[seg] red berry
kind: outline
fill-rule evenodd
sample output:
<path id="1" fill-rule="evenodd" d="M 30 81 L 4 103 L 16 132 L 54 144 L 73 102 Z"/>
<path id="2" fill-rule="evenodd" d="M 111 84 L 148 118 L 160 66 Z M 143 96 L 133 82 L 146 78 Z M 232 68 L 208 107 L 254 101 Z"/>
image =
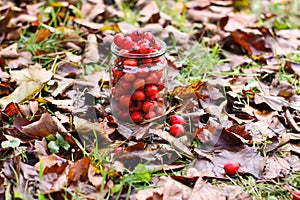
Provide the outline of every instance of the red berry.
<path id="1" fill-rule="evenodd" d="M 124 74 L 123 70 L 118 68 L 119 67 L 113 67 L 112 71 L 113 75 L 113 77 L 122 77 Z"/>
<path id="2" fill-rule="evenodd" d="M 143 118 L 140 112 L 134 112 L 131 114 L 131 118 L 135 123 L 139 123 L 143 121 Z"/>
<path id="3" fill-rule="evenodd" d="M 138 101 L 143 101 L 145 99 L 145 95 L 143 91 L 139 90 L 136 90 L 132 95 L 132 99 Z"/>
<path id="4" fill-rule="evenodd" d="M 154 103 L 149 101 L 145 101 L 143 104 L 143 110 L 145 113 L 149 112 L 149 111 L 154 105 Z"/>
<path id="5" fill-rule="evenodd" d="M 293 200 L 300 200 L 300 190 L 296 190 L 298 191 L 293 191 L 292 195 L 293 193 Z"/>
<path id="6" fill-rule="evenodd" d="M 120 103 L 124 106 L 129 108 L 130 104 L 130 97 L 127 95 L 122 95 L 119 99 Z"/>
<path id="7" fill-rule="evenodd" d="M 182 124 L 183 125 L 185 121 L 183 117 L 179 115 L 175 115 L 171 116 L 170 122 L 172 123 L 170 124 Z"/>
<path id="8" fill-rule="evenodd" d="M 152 63 L 152 59 L 148 58 L 150 59 L 144 59 L 143 58 L 142 63 L 147 64 Z"/>
<path id="9" fill-rule="evenodd" d="M 152 46 L 153 50 L 154 49 L 160 50 L 161 49 L 161 45 L 159 43 L 155 42 Z"/>
<path id="10" fill-rule="evenodd" d="M 150 97 L 153 96 L 157 95 L 158 91 L 158 90 L 157 86 L 153 85 L 149 85 L 147 86 L 146 87 L 145 92 L 146 96 Z"/>
<path id="11" fill-rule="evenodd" d="M 139 48 L 139 52 L 142 54 L 147 54 L 151 52 L 151 47 L 148 45 L 150 44 L 144 43 L 140 45 Z"/>
<path id="12" fill-rule="evenodd" d="M 123 36 L 121 33 L 119 33 L 115 35 L 114 38 L 114 43 L 120 48 L 122 48 L 123 42 L 124 37 Z"/>
<path id="13" fill-rule="evenodd" d="M 125 80 L 123 80 L 121 79 L 118 85 L 118 87 L 119 87 L 123 90 L 127 90 L 131 89 L 132 85 L 131 83 Z"/>
<path id="14" fill-rule="evenodd" d="M 131 106 L 130 107 L 129 111 L 131 112 L 136 111 L 141 111 L 143 107 L 143 103 L 140 101 L 133 101 Z"/>
<path id="15" fill-rule="evenodd" d="M 147 67 L 142 67 L 144 68 L 139 67 L 137 73 L 135 74 L 139 77 L 143 77 L 143 78 L 148 76 L 149 74 L 149 72 L 147 71 L 149 71 Z"/>
<path id="16" fill-rule="evenodd" d="M 124 79 L 125 80 L 129 82 L 133 82 L 135 79 L 135 75 L 132 73 L 126 73 L 126 75 L 125 73 L 123 77 Z"/>
<path id="17" fill-rule="evenodd" d="M 123 62 L 124 65 L 129 66 L 137 66 L 138 64 L 138 60 L 134 59 L 125 59 Z"/>
<path id="18" fill-rule="evenodd" d="M 158 91 L 162 91 L 165 87 L 164 83 L 163 82 L 159 82 L 157 83 Z"/>
<path id="19" fill-rule="evenodd" d="M 142 33 L 138 30 L 136 30 L 127 35 L 130 37 L 131 37 L 132 40 L 136 42 L 140 40 L 141 38 L 142 40 Z"/>
<path id="20" fill-rule="evenodd" d="M 150 111 L 144 115 L 144 118 L 147 120 L 151 119 L 156 117 L 156 113 L 152 111 Z"/>
<path id="21" fill-rule="evenodd" d="M 179 137 L 183 135 L 184 133 L 184 128 L 182 124 L 174 124 L 170 126 L 170 133 L 175 137 Z"/>
<path id="22" fill-rule="evenodd" d="M 159 79 L 155 73 L 150 73 L 148 77 L 146 79 L 146 83 L 149 84 L 156 84 L 157 83 Z"/>
<path id="23" fill-rule="evenodd" d="M 224 164 L 224 169 L 226 173 L 226 174 L 231 175 L 233 175 L 237 173 L 239 169 L 239 164 L 235 162 L 231 161 L 229 161 Z"/>
<path id="24" fill-rule="evenodd" d="M 140 89 L 144 88 L 145 84 L 145 80 L 141 78 L 137 78 L 134 82 L 133 84 L 134 88 L 139 89 Z"/>
<path id="25" fill-rule="evenodd" d="M 122 49 L 129 49 L 133 48 L 135 44 L 129 36 L 125 36 L 123 39 Z"/>
<path id="26" fill-rule="evenodd" d="M 150 32 L 145 32 L 142 34 L 142 38 L 147 40 L 151 42 L 155 41 L 154 40 L 154 37 L 152 33 Z"/>

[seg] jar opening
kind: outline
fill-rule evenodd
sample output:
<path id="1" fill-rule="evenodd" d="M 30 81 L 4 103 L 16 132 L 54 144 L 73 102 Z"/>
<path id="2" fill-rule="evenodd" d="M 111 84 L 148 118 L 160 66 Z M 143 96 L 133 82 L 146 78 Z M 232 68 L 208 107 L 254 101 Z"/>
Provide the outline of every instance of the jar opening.
<path id="1" fill-rule="evenodd" d="M 126 58 L 152 58 L 159 57 L 165 54 L 166 52 L 167 47 L 165 42 L 157 38 L 155 38 L 155 41 L 160 44 L 161 48 L 161 49 L 157 51 L 144 54 L 139 53 L 135 53 L 128 51 L 130 50 L 121 49 L 113 42 L 111 45 L 111 52 L 116 56 Z"/>

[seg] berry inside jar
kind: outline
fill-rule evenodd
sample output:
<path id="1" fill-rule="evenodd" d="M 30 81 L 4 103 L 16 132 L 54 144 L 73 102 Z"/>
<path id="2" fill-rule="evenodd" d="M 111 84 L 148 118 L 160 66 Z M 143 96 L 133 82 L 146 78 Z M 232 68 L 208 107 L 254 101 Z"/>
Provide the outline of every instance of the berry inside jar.
<path id="1" fill-rule="evenodd" d="M 151 32 L 143 32 L 136 30 L 127 34 L 118 33 L 114 37 L 114 42 L 112 43 L 111 50 L 113 54 L 113 59 L 110 71 L 111 105 L 112 113 L 115 118 L 120 121 L 137 124 L 156 118 L 164 114 L 166 107 L 164 98 L 166 90 L 167 73 L 167 64 L 164 55 L 166 51 L 166 44 L 162 41 L 154 37 Z"/>

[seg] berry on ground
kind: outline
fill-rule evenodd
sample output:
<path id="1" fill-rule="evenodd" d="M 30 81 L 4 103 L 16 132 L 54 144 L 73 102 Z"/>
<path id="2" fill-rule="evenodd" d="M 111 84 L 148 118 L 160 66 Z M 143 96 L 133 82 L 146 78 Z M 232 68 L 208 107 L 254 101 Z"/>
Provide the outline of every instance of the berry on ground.
<path id="1" fill-rule="evenodd" d="M 183 117 L 179 115 L 175 115 L 171 116 L 170 122 L 172 123 L 170 124 L 182 124 L 183 125 L 185 121 Z"/>
<path id="2" fill-rule="evenodd" d="M 239 164 L 235 162 L 231 161 L 229 161 L 224 164 L 224 169 L 226 173 L 226 174 L 231 175 L 233 175 L 237 173 L 239 169 Z"/>
<path id="3" fill-rule="evenodd" d="M 300 200 L 300 190 L 295 190 L 297 191 L 293 191 L 292 195 L 293 193 L 293 200 Z"/>
<path id="4" fill-rule="evenodd" d="M 174 124 L 170 126 L 170 134 L 171 134 L 175 137 L 179 137 L 183 135 L 184 133 L 184 128 L 182 124 Z"/>

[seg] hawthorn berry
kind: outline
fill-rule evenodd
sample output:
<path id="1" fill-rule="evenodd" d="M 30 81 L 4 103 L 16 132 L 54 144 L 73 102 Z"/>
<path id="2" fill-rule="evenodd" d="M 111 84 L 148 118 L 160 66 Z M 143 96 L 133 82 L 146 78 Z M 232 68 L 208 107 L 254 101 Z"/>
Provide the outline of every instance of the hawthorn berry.
<path id="1" fill-rule="evenodd" d="M 147 85 L 145 89 L 145 92 L 146 96 L 150 97 L 156 95 L 157 95 L 158 91 L 158 90 L 157 86 L 153 85 Z"/>
<path id="2" fill-rule="evenodd" d="M 130 96 L 126 95 L 122 95 L 119 99 L 119 100 L 123 106 L 128 107 L 129 107 L 130 103 Z"/>
<path id="3" fill-rule="evenodd" d="M 239 169 L 239 164 L 235 162 L 231 161 L 229 161 L 225 163 L 223 168 L 224 168 L 226 174 L 231 175 L 233 175 L 237 173 Z"/>
<path id="4" fill-rule="evenodd" d="M 119 87 L 124 91 L 131 89 L 132 85 L 131 83 L 125 80 L 120 80 L 118 86 Z"/>
<path id="5" fill-rule="evenodd" d="M 134 88 L 139 89 L 140 89 L 144 88 L 145 84 L 145 80 L 142 78 L 137 78 L 134 82 L 133 84 Z"/>
<path id="6" fill-rule="evenodd" d="M 144 38 L 144 39 L 149 41 L 150 42 L 154 42 L 154 35 L 150 32 L 143 32 L 142 34 L 142 38 Z"/>
<path id="7" fill-rule="evenodd" d="M 131 119 L 136 123 L 139 123 L 143 121 L 143 118 L 140 112 L 135 111 L 135 113 L 134 111 L 131 115 Z"/>
<path id="8" fill-rule="evenodd" d="M 184 133 L 184 128 L 182 124 L 174 124 L 170 126 L 170 133 L 175 137 L 179 137 L 183 135 Z"/>
<path id="9" fill-rule="evenodd" d="M 170 121 L 172 125 L 175 124 L 182 124 L 183 125 L 185 121 L 185 120 L 182 116 L 178 115 L 175 115 L 171 116 L 171 117 Z"/>
<path id="10" fill-rule="evenodd" d="M 152 110 L 155 104 L 154 103 L 154 102 L 149 101 L 145 101 L 143 104 L 143 112 L 147 113 L 148 112 L 150 111 L 148 110 Z"/>
<path id="11" fill-rule="evenodd" d="M 124 65 L 127 66 L 137 66 L 138 64 L 138 60 L 134 59 L 125 59 L 123 62 Z"/>
<path id="12" fill-rule="evenodd" d="M 300 200 L 300 190 L 295 190 L 297 191 L 293 191 L 292 195 L 293 193 L 293 200 Z"/>
<path id="13" fill-rule="evenodd" d="M 125 80 L 129 82 L 133 82 L 135 79 L 135 75 L 132 73 L 126 73 L 126 75 L 125 73 L 123 77 L 124 79 Z"/>
<path id="14" fill-rule="evenodd" d="M 122 77 L 124 74 L 123 70 L 118 68 L 119 67 L 113 67 L 112 71 L 113 75 L 113 77 Z"/>
<path id="15" fill-rule="evenodd" d="M 129 38 L 130 36 L 131 38 L 134 42 L 136 42 L 142 39 L 142 32 L 138 30 L 136 30 L 128 34 Z"/>
<path id="16" fill-rule="evenodd" d="M 132 95 L 132 99 L 138 101 L 143 101 L 145 99 L 145 95 L 143 91 L 139 90 L 136 90 Z"/>
<path id="17" fill-rule="evenodd" d="M 153 84 L 157 83 L 159 79 L 155 73 L 150 73 L 148 77 L 146 79 L 146 83 L 148 83 L 149 85 L 149 83 Z"/>

